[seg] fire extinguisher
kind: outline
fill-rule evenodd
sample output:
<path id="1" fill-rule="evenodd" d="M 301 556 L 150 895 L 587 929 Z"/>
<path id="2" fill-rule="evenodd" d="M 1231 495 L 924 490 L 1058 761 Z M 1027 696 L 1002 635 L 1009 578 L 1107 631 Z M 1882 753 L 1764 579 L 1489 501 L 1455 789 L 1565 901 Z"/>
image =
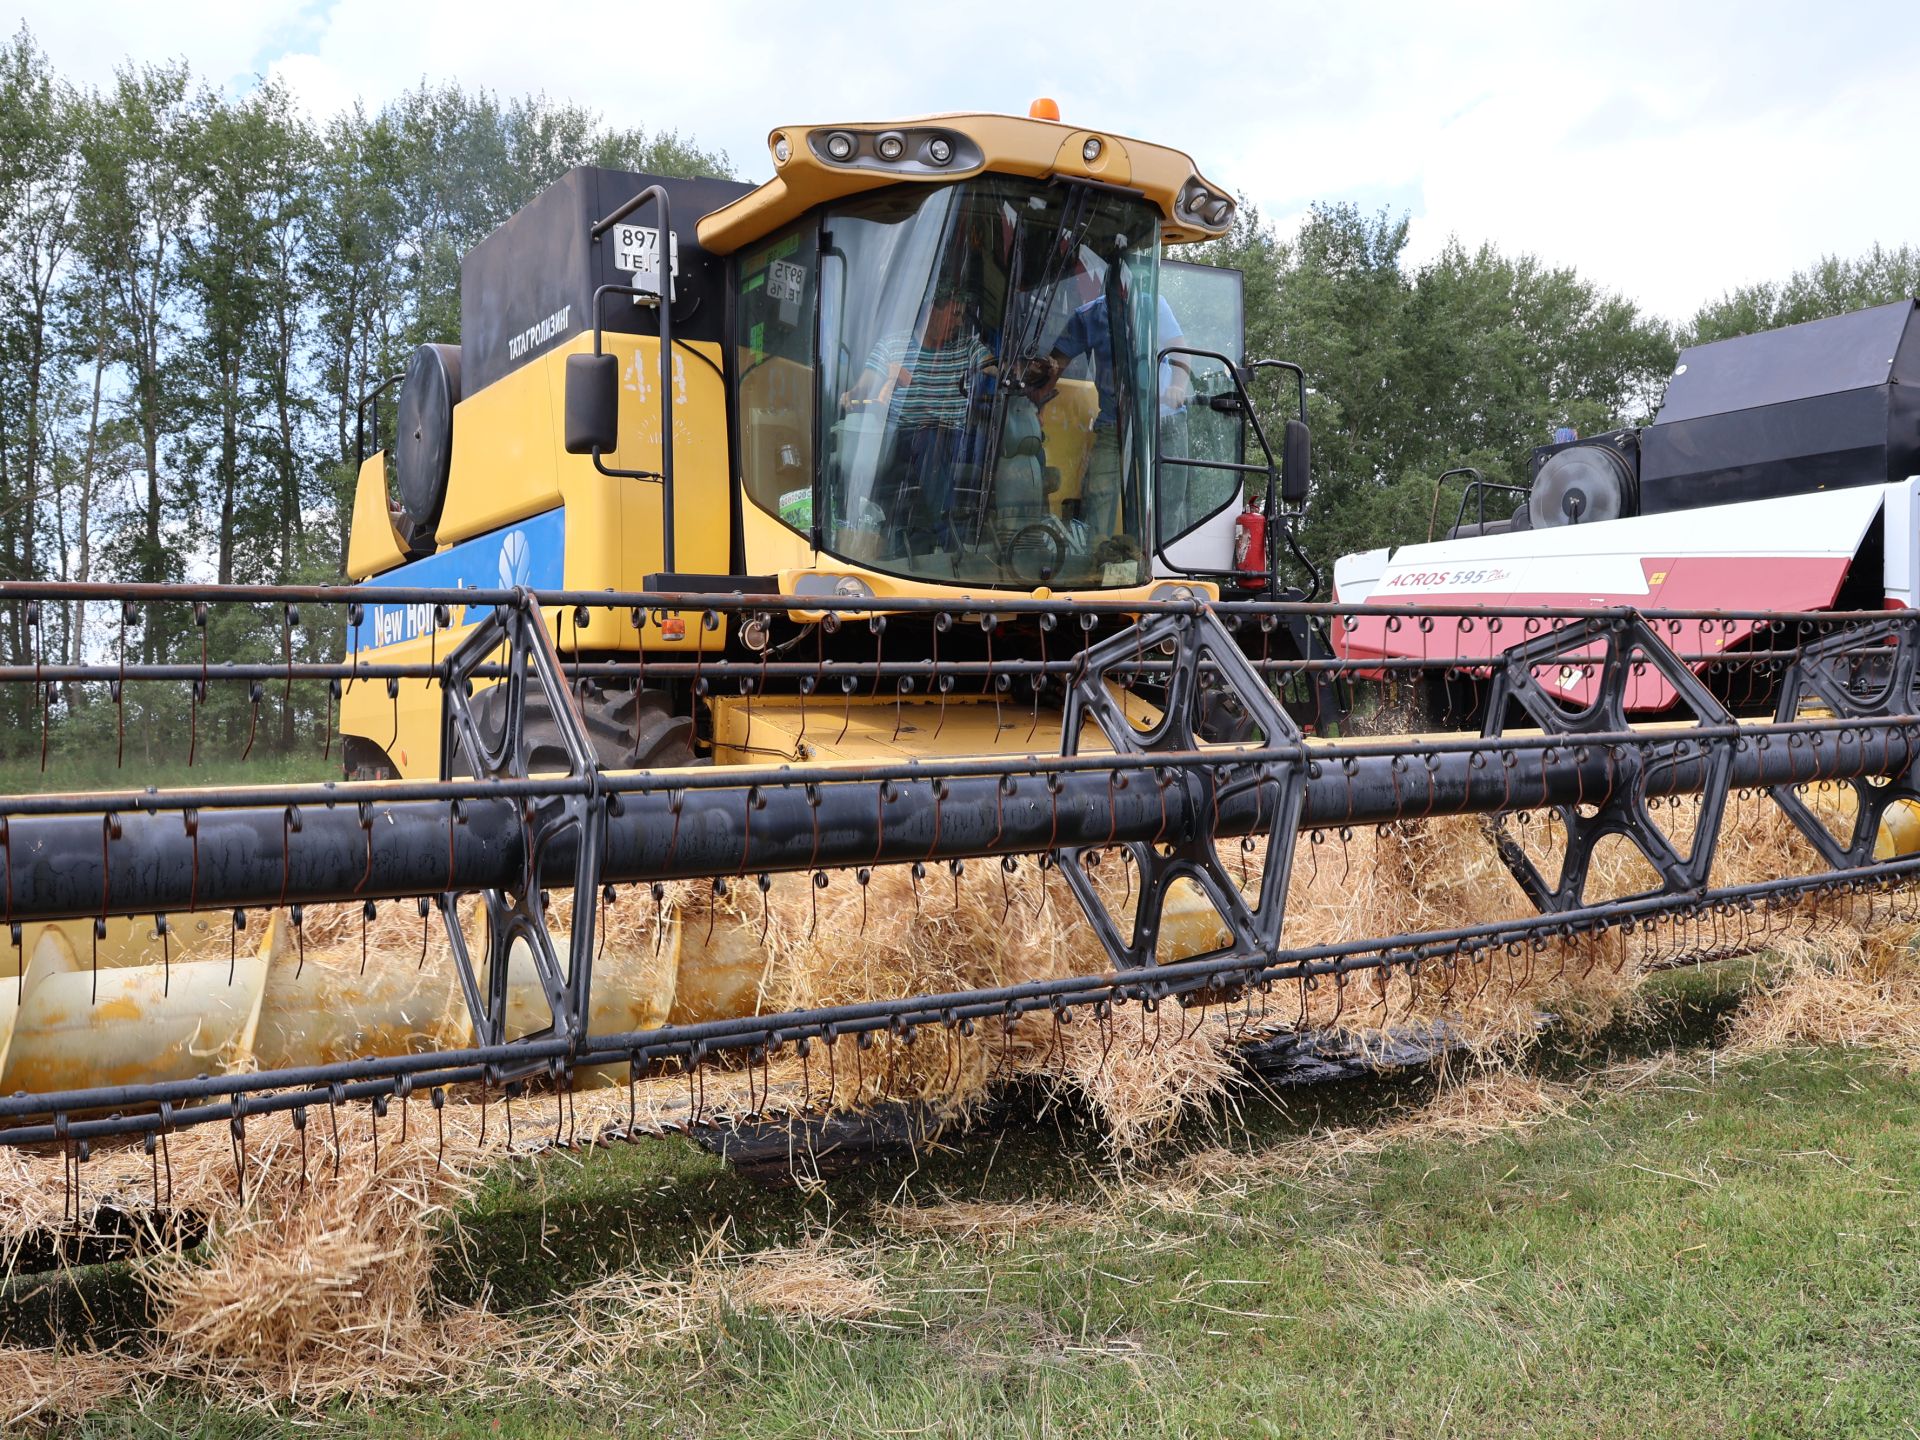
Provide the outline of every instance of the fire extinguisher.
<path id="1" fill-rule="evenodd" d="M 1266 563 L 1266 517 L 1248 501 L 1248 508 L 1237 516 L 1235 524 L 1234 566 L 1242 577 L 1243 588 L 1255 590 L 1266 589 L 1268 582 Z"/>

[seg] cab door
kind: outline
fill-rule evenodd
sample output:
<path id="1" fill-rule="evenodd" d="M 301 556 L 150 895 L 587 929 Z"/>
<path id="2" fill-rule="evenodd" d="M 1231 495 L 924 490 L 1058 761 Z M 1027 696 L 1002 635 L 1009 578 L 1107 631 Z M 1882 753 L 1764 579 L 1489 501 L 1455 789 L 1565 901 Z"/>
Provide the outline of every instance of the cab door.
<path id="1" fill-rule="evenodd" d="M 1158 346 L 1209 352 L 1223 360 L 1192 354 L 1169 356 L 1161 368 L 1163 402 L 1159 409 L 1154 485 L 1156 535 L 1152 569 L 1156 577 L 1232 570 L 1236 521 L 1243 489 L 1243 473 L 1230 467 L 1245 463 L 1245 422 L 1234 400 L 1237 386 L 1228 366 L 1244 360 L 1244 285 L 1242 273 L 1235 269 L 1162 259 L 1160 267 L 1160 291 L 1180 329 L 1179 337 L 1159 336 Z M 1180 395 L 1179 405 L 1163 403 L 1168 394 Z M 1169 388 L 1170 378 L 1185 382 Z"/>

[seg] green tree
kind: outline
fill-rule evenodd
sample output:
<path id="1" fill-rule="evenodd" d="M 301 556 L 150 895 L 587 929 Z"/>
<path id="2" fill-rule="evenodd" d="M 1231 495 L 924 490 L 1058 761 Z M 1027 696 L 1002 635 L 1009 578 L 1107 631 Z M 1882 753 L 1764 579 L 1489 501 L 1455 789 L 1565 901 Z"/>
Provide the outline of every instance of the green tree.
<path id="1" fill-rule="evenodd" d="M 48 491 L 49 398 L 58 380 L 60 287 L 76 237 L 77 128 L 80 105 L 74 90 L 54 75 L 47 59 L 23 28 L 0 52 L 0 418 L 0 559 L 9 575 L 32 579 L 44 575 L 42 502 Z M 5 638 L 11 656 L 25 656 L 30 641 L 20 607 L 8 607 Z"/>
<path id="2" fill-rule="evenodd" d="M 292 368 L 299 342 L 299 299 L 288 291 L 301 243 L 300 231 L 310 184 L 307 132 L 281 87 L 266 84 L 235 104 L 208 93 L 199 97 L 193 180 L 197 193 L 196 222 L 181 239 L 180 279 L 198 340 L 182 360 L 182 381 L 190 398 L 183 412 L 193 421 L 188 472 L 210 480 L 216 580 L 229 584 L 242 562 L 248 574 L 283 577 L 291 567 L 300 505 Z"/>
<path id="3" fill-rule="evenodd" d="M 1314 486 L 1302 532 L 1305 548 L 1323 574 L 1341 553 L 1425 538 L 1437 512 L 1458 501 L 1459 488 L 1437 496 L 1436 477 L 1455 467 L 1473 465 L 1495 480 L 1523 480 L 1529 452 L 1563 422 L 1589 432 L 1645 419 L 1673 362 L 1673 340 L 1665 326 L 1567 270 L 1485 246 L 1471 252 L 1454 241 L 1425 266 L 1407 261 L 1407 219 L 1339 204 L 1315 206 L 1292 237 L 1281 238 L 1249 208 L 1226 239 L 1198 248 L 1197 259 L 1240 267 L 1246 275 L 1248 353 L 1295 361 L 1307 370 L 1314 443 Z M 1265 415 L 1291 415 L 1293 395 L 1276 389 L 1256 396 Z"/>
<path id="4" fill-rule="evenodd" d="M 298 273 L 317 313 L 317 367 L 332 422 L 331 468 L 337 469 L 353 458 L 356 414 L 360 399 L 400 363 L 408 309 L 399 251 L 402 232 L 401 153 L 391 122 L 384 117 L 369 118 L 358 105 L 329 123 L 321 139 L 307 249 Z"/>
<path id="5" fill-rule="evenodd" d="M 727 160 L 671 133 L 609 127 L 583 107 L 428 84 L 370 115 L 357 109 L 316 130 L 270 82 L 231 97 L 199 83 L 185 64 L 123 68 L 101 92 L 83 92 L 61 78 L 24 29 L 0 48 L 0 565 L 8 576 L 94 580 L 337 580 L 344 552 L 356 412 L 363 397 L 421 341 L 457 338 L 459 257 L 572 164 L 588 163 L 674 175 L 726 173 Z M 319 658 L 338 645 L 338 635 L 291 628 L 279 610 L 218 607 L 204 633 L 186 607 L 49 606 L 31 637 L 20 605 L 0 611 L 0 660 L 36 653 L 82 661 L 122 650 L 135 659 L 198 658 L 203 635 L 220 659 Z M 130 754 L 166 749 L 181 727 L 239 746 L 296 739 L 302 710 L 320 720 L 325 694 L 269 689 L 260 698 L 231 683 L 197 699 L 184 687 L 129 687 L 125 711 L 79 685 L 62 695 L 64 733 L 118 746 L 124 717 Z M 38 745 L 39 700 L 11 696 L 12 743 Z"/>
<path id="6" fill-rule="evenodd" d="M 121 69 L 112 88 L 91 106 L 81 141 L 83 169 L 79 195 L 82 232 L 79 248 L 90 282 L 114 300 L 115 324 L 109 332 L 109 354 L 126 376 L 125 410 L 135 422 L 144 459 L 145 493 L 137 527 L 119 537 L 116 549 L 130 578 L 160 582 L 180 574 L 185 547 L 169 541 L 168 521 L 182 516 L 188 497 L 162 473 L 181 415 L 179 286 L 182 243 L 196 207 L 194 176 L 202 107 L 195 105 L 186 65 Z M 144 643 L 146 658 L 157 659 L 164 649 L 163 637 L 149 626 Z"/>
<path id="7" fill-rule="evenodd" d="M 1779 284 L 1768 282 L 1737 288 L 1701 308 L 1682 331 L 1681 344 L 1694 345 L 1826 317 L 1920 295 L 1920 246 L 1904 245 L 1890 250 L 1876 244 L 1868 254 L 1850 259 L 1829 256 Z"/>

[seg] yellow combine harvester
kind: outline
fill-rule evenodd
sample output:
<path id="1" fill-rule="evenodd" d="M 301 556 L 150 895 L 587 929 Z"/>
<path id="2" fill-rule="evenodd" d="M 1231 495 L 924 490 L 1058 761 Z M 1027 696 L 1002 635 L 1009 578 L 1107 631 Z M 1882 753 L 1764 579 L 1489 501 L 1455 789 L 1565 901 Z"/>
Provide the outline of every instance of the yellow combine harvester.
<path id="1" fill-rule="evenodd" d="M 1178 151 L 1049 119 L 960 114 L 891 124 L 788 126 L 769 137 L 775 177 L 760 187 L 576 169 L 475 248 L 462 269 L 462 344 L 421 348 L 404 378 L 393 453 L 368 455 L 359 474 L 348 571 L 370 585 L 355 655 L 427 663 L 454 635 L 426 606 L 381 604 L 384 585 L 944 598 L 992 592 L 1129 601 L 1216 591 L 1268 568 L 1265 555 L 1236 573 L 1233 546 L 1242 472 L 1206 464 L 1161 470 L 1180 484 L 1153 489 L 1155 419 L 1178 415 L 1178 459 L 1242 461 L 1235 374 L 1242 346 L 1238 273 L 1163 262 L 1162 247 L 1223 236 L 1234 202 Z M 895 745 L 891 696 L 884 718 L 800 736 L 800 694 L 694 695 L 685 683 L 641 684 L 637 675 L 582 697 L 603 763 L 622 765 L 994 751 L 1005 743 L 985 707 L 949 695 L 937 745 L 928 724 Z M 664 609 L 641 616 L 601 611 L 553 626 L 560 653 L 571 660 L 777 654 L 791 635 Z M 342 711 L 351 762 L 362 775 L 432 776 L 440 772 L 439 690 L 425 684 L 355 688 Z M 898 653 L 930 656 L 931 631 Z"/>

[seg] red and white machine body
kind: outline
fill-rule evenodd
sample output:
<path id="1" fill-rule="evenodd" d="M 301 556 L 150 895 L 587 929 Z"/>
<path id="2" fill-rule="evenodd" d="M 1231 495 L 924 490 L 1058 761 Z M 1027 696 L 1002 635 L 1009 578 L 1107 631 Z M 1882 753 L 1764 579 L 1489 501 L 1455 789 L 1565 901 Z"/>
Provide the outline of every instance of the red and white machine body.
<path id="1" fill-rule="evenodd" d="M 1333 570 L 1336 601 L 1379 606 L 1593 607 L 1622 605 L 1642 609 L 1799 612 L 1833 607 L 1876 527 L 1882 538 L 1875 590 L 1886 608 L 1920 607 L 1920 508 L 1915 507 L 1920 476 L 1906 481 L 1599 522 L 1380 549 L 1342 557 Z M 1343 658 L 1487 659 L 1528 636 L 1524 619 L 1442 615 L 1391 618 L 1385 614 L 1335 622 L 1330 639 Z M 1690 655 L 1738 649 L 1752 637 L 1755 619 L 1730 618 L 1711 622 L 1683 622 L 1673 648 Z M 1631 710 L 1663 710 L 1674 697 L 1655 672 L 1630 698 Z M 1583 700 L 1590 676 L 1570 676 L 1568 699 Z"/>
<path id="2" fill-rule="evenodd" d="M 1737 612 L 1709 619 L 1660 620 L 1655 630 L 1701 670 L 1753 643 L 1764 618 L 1736 613 L 1920 607 L 1920 304 L 1910 300 L 1684 351 L 1655 424 L 1536 450 L 1531 491 L 1511 519 L 1460 526 L 1450 539 L 1346 555 L 1334 565 L 1335 600 L 1369 607 L 1630 607 L 1641 610 Z M 1385 613 L 1339 618 L 1328 638 L 1342 658 L 1456 661 L 1468 671 L 1551 623 L 1539 617 Z M 1675 696 L 1649 666 L 1628 707 L 1642 713 L 1665 709 Z M 1568 700 L 1584 701 L 1594 677 L 1572 665 L 1562 675 Z"/>

